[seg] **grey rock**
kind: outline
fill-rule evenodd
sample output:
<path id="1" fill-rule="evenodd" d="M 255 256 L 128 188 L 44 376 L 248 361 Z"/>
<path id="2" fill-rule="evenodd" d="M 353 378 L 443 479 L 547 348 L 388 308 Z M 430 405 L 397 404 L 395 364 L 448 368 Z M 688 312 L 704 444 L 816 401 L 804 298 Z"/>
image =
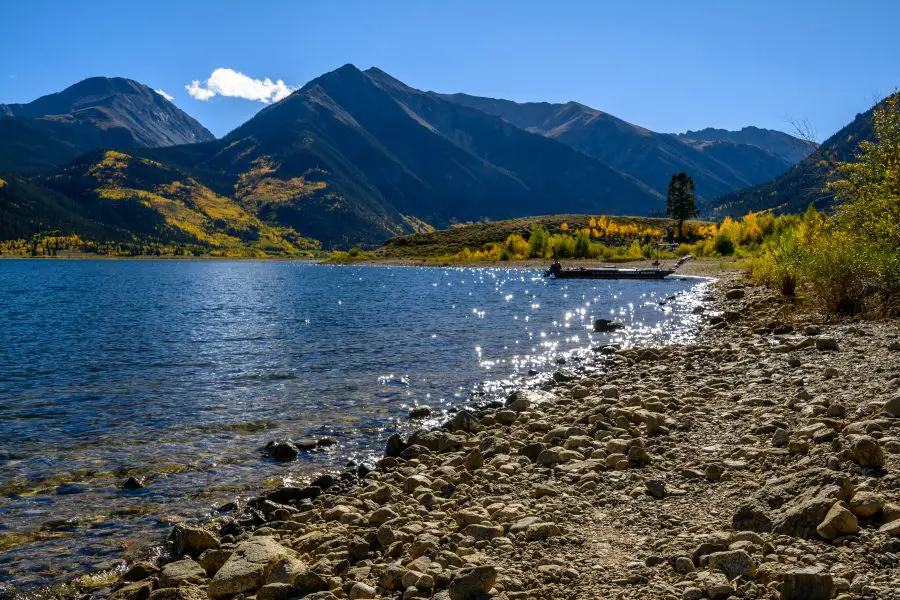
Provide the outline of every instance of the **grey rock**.
<path id="1" fill-rule="evenodd" d="M 458 570 L 451 581 L 448 590 L 451 600 L 472 600 L 488 593 L 496 582 L 497 570 L 493 565 L 485 565 Z"/>
<path id="2" fill-rule="evenodd" d="M 885 457 L 883 451 L 877 441 L 869 436 L 862 435 L 853 437 L 851 441 L 852 445 L 850 449 L 852 459 L 861 466 L 868 467 L 883 467 L 885 463 Z"/>
<path id="3" fill-rule="evenodd" d="M 188 557 L 181 560 L 169 563 L 163 566 L 160 573 L 159 583 L 160 587 L 177 587 L 188 584 L 197 584 L 206 578 L 206 573 L 198 563 Z"/>
<path id="4" fill-rule="evenodd" d="M 210 532 L 204 529 L 196 527 L 191 527 L 179 524 L 173 527 L 167 536 L 166 541 L 169 546 L 172 557 L 180 557 L 186 555 L 196 558 L 206 550 L 219 548 L 220 544 L 219 540 Z"/>
<path id="5" fill-rule="evenodd" d="M 299 449 L 295 444 L 288 440 L 278 440 L 269 443 L 265 448 L 265 453 L 275 460 L 282 461 L 291 461 L 296 459 L 299 454 Z"/>
<path id="6" fill-rule="evenodd" d="M 285 583 L 271 583 L 265 585 L 258 590 L 256 594 L 256 600 L 285 600 L 294 594 L 294 589 L 292 585 Z"/>
<path id="7" fill-rule="evenodd" d="M 822 351 L 835 351 L 839 350 L 839 346 L 837 342 L 834 338 L 826 337 L 818 337 L 815 341 L 815 345 L 817 350 Z"/>
<path id="8" fill-rule="evenodd" d="M 466 409 L 462 409 L 453 416 L 447 424 L 449 429 L 454 432 L 461 431 L 468 433 L 474 433 L 482 430 L 485 428 L 472 413 Z"/>
<path id="9" fill-rule="evenodd" d="M 858 532 L 859 527 L 857 518 L 844 502 L 835 502 L 830 509 L 822 521 L 817 527 L 817 533 L 824 539 L 831 540 L 837 537 Z"/>
<path id="10" fill-rule="evenodd" d="M 623 322 L 619 320 L 614 320 L 599 318 L 594 321 L 593 326 L 593 330 L 596 332 L 611 332 L 622 328 L 625 326 Z"/>
<path id="11" fill-rule="evenodd" d="M 757 565 L 749 554 L 743 550 L 734 550 L 730 551 L 716 552 L 709 555 L 709 567 L 712 569 L 722 571 L 730 581 L 739 576 L 748 579 L 755 577 L 757 570 Z"/>
<path id="12" fill-rule="evenodd" d="M 417 406 L 409 410 L 408 418 L 411 420 L 416 420 L 428 418 L 432 415 L 432 411 L 430 407 L 426 406 Z"/>
<path id="13" fill-rule="evenodd" d="M 808 570 L 801 570 L 785 573 L 781 585 L 781 600 L 831 600 L 834 588 L 834 582 L 832 576 L 827 573 L 820 573 L 810 569 Z"/>
<path id="14" fill-rule="evenodd" d="M 260 588 L 264 584 L 269 573 L 282 558 L 293 555 L 293 552 L 277 543 L 272 537 L 255 537 L 239 544 L 233 553 L 218 571 L 211 581 L 207 592 L 211 598 L 231 596 L 245 592 L 252 592 Z"/>
<path id="15" fill-rule="evenodd" d="M 348 595 L 351 600 L 360 599 L 371 599 L 376 598 L 376 589 L 362 582 L 356 582 L 351 588 Z"/>

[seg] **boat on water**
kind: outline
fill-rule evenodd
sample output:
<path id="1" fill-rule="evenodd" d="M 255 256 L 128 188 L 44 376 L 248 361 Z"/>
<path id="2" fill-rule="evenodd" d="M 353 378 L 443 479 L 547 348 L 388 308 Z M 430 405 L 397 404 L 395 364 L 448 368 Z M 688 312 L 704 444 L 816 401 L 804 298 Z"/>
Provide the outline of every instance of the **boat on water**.
<path id="1" fill-rule="evenodd" d="M 564 269 L 560 264 L 554 248 L 554 262 L 544 274 L 544 277 L 553 277 L 559 279 L 662 279 L 675 273 L 679 267 L 692 257 L 687 255 L 678 260 L 671 268 L 662 268 L 658 260 L 649 268 L 623 268 L 612 266 L 606 266 L 594 268 L 581 267 Z"/>

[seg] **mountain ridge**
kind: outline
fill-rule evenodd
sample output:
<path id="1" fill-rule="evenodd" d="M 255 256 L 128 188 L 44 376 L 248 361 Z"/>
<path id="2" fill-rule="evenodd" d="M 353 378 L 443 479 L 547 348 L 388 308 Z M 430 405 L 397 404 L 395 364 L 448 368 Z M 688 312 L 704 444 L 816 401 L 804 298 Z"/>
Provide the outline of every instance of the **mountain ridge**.
<path id="1" fill-rule="evenodd" d="M 755 146 L 783 159 L 793 165 L 799 162 L 818 148 L 818 144 L 791 135 L 777 130 L 749 126 L 745 126 L 739 130 L 728 130 L 717 128 L 706 128 L 694 131 L 689 130 L 680 134 L 676 134 L 678 138 L 688 142 L 719 142 L 724 141 Z"/>
<path id="2" fill-rule="evenodd" d="M 670 174 L 686 169 L 704 192 L 748 186 L 786 168 L 786 161 L 761 148 L 768 130 L 743 128 L 743 136 L 757 137 L 755 146 L 730 140 L 728 131 L 709 129 L 689 133 L 698 139 L 654 132 L 583 104 L 526 103 L 418 90 L 374 66 L 364 71 L 349 63 L 315 78 L 280 101 L 269 105 L 219 140 L 206 132 L 199 143 L 168 145 L 179 135 L 177 127 L 167 138 L 154 137 L 157 121 L 131 128 L 127 119 L 142 120 L 142 111 L 170 106 L 188 126 L 196 122 L 147 86 L 123 78 L 93 78 L 24 105 L 0 105 L 5 117 L 0 118 L 0 171 L 32 177 L 30 181 L 18 179 L 3 192 L 11 225 L 3 235 L 27 236 L 51 229 L 84 230 L 139 242 L 190 244 L 219 252 L 253 251 L 290 253 L 315 247 L 314 239 L 327 248 L 373 247 L 392 237 L 446 227 L 457 223 L 507 219 L 551 213 L 642 215 L 661 211 Z M 27 209 L 43 217 L 28 219 Z"/>
<path id="3" fill-rule="evenodd" d="M 397 234 L 412 233 L 410 219 L 444 227 L 458 220 L 525 216 L 556 202 L 574 211 L 604 211 L 618 214 L 639 207 L 644 211 L 662 207 L 662 198 L 608 166 L 565 145 L 525 131 L 494 116 L 447 101 L 411 87 L 377 69 L 364 72 L 348 64 L 312 80 L 285 99 L 266 108 L 198 156 L 179 156 L 180 148 L 158 149 L 149 153 L 161 160 L 176 160 L 199 177 L 220 177 L 234 183 L 255 169 L 255 160 L 269 164 L 271 181 L 314 180 L 320 185 L 300 202 L 263 202 L 263 209 L 274 218 L 328 244 L 353 244 L 346 232 L 363 228 L 367 233 L 355 241 L 372 245 Z"/>
<path id="4" fill-rule="evenodd" d="M 17 104 L 0 104 L 0 167 L 15 171 L 39 172 L 58 167 L 97 147 L 124 149 L 139 147 L 158 147 L 211 141 L 216 138 L 196 120 L 148 86 L 127 78 L 92 77 L 81 81 L 59 92 L 42 96 L 29 103 Z"/>
<path id="5" fill-rule="evenodd" d="M 831 209 L 835 196 L 825 189 L 837 163 L 850 161 L 857 155 L 859 143 L 864 140 L 871 140 L 874 134 L 874 109 L 885 102 L 886 97 L 867 111 L 857 114 L 853 120 L 827 139 L 811 154 L 788 171 L 774 179 L 759 185 L 714 199 L 706 211 L 712 216 L 739 216 L 750 211 L 771 210 L 777 213 L 802 212 L 810 203 L 819 210 Z"/>
<path id="6" fill-rule="evenodd" d="M 700 198 L 709 198 L 765 181 L 787 170 L 792 163 L 760 148 L 743 148 L 738 153 L 708 152 L 706 147 L 696 147 L 672 134 L 658 133 L 605 112 L 574 101 L 558 104 L 544 102 L 520 103 L 514 101 L 461 94 L 434 94 L 498 116 L 522 128 L 554 139 L 579 150 L 642 182 L 659 194 L 665 195 L 670 176 L 679 170 L 692 173 Z"/>

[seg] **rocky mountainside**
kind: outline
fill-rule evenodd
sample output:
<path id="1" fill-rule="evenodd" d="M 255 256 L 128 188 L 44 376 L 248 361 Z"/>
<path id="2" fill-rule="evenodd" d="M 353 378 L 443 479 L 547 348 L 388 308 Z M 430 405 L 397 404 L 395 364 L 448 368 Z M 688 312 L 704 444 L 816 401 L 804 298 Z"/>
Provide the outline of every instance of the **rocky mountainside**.
<path id="1" fill-rule="evenodd" d="M 761 149 L 779 158 L 792 165 L 796 164 L 808 156 L 818 148 L 818 144 L 801 139 L 780 131 L 749 126 L 737 131 L 713 128 L 708 128 L 696 131 L 688 131 L 677 136 L 681 140 L 701 148 L 707 143 L 724 142 L 753 146 Z"/>
<path id="2" fill-rule="evenodd" d="M 519 127 L 557 140 L 600 160 L 642 182 L 659 194 L 665 194 L 671 175 L 679 171 L 689 172 L 696 184 L 700 198 L 710 198 L 766 181 L 787 170 L 793 163 L 761 146 L 732 141 L 696 143 L 668 134 L 658 133 L 627 122 L 612 115 L 575 102 L 564 104 L 538 103 L 523 103 L 459 94 L 440 94 L 442 98 L 498 116 Z"/>
<path id="3" fill-rule="evenodd" d="M 60 165 L 89 150 L 99 147 L 122 149 L 138 147 L 156 147 L 203 142 L 216 139 L 209 131 L 171 102 L 147 86 L 130 79 L 95 77 L 81 81 L 60 92 L 41 97 L 27 104 L 0 104 L 0 168 L 23 172 L 39 170 Z"/>
<path id="4" fill-rule="evenodd" d="M 874 130 L 873 108 L 864 113 L 858 114 L 853 121 L 822 143 L 817 150 L 782 175 L 766 183 L 717 198 L 710 203 L 710 216 L 737 216 L 745 214 L 749 211 L 772 210 L 778 213 L 802 212 L 810 203 L 819 209 L 830 209 L 835 197 L 824 188 L 837 163 L 851 160 L 856 155 L 859 143 L 872 138 Z"/>
<path id="5" fill-rule="evenodd" d="M 222 193 L 229 187 L 236 199 L 268 220 L 289 226 L 330 246 L 380 242 L 392 236 L 461 221 L 508 218 L 557 211 L 617 214 L 646 212 L 662 207 L 662 199 L 648 188 L 603 163 L 554 140 L 528 132 L 497 117 L 406 86 L 377 68 L 364 72 L 349 64 L 314 80 L 284 100 L 266 108 L 220 141 L 198 147 L 162 149 L 144 153 L 160 161 L 177 164 Z"/>

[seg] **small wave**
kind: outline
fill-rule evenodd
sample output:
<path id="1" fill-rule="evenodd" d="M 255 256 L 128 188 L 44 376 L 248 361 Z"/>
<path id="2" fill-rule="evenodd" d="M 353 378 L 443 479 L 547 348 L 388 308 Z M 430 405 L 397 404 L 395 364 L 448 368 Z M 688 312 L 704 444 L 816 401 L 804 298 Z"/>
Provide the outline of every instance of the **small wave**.
<path id="1" fill-rule="evenodd" d="M 240 375 L 235 378 L 239 380 L 260 381 L 266 381 L 289 380 L 297 379 L 297 377 L 292 371 L 261 371 L 259 372 L 253 372 Z"/>
<path id="2" fill-rule="evenodd" d="M 383 375 L 378 377 L 378 381 L 379 385 L 394 385 L 409 386 L 410 382 L 410 377 L 407 375 L 400 375 L 390 374 L 388 375 Z"/>
<path id="3" fill-rule="evenodd" d="M 262 420 L 238 423 L 220 423 L 204 425 L 198 428 L 201 432 L 218 432 L 225 431 L 255 433 L 277 428 L 279 424 L 271 420 Z"/>

